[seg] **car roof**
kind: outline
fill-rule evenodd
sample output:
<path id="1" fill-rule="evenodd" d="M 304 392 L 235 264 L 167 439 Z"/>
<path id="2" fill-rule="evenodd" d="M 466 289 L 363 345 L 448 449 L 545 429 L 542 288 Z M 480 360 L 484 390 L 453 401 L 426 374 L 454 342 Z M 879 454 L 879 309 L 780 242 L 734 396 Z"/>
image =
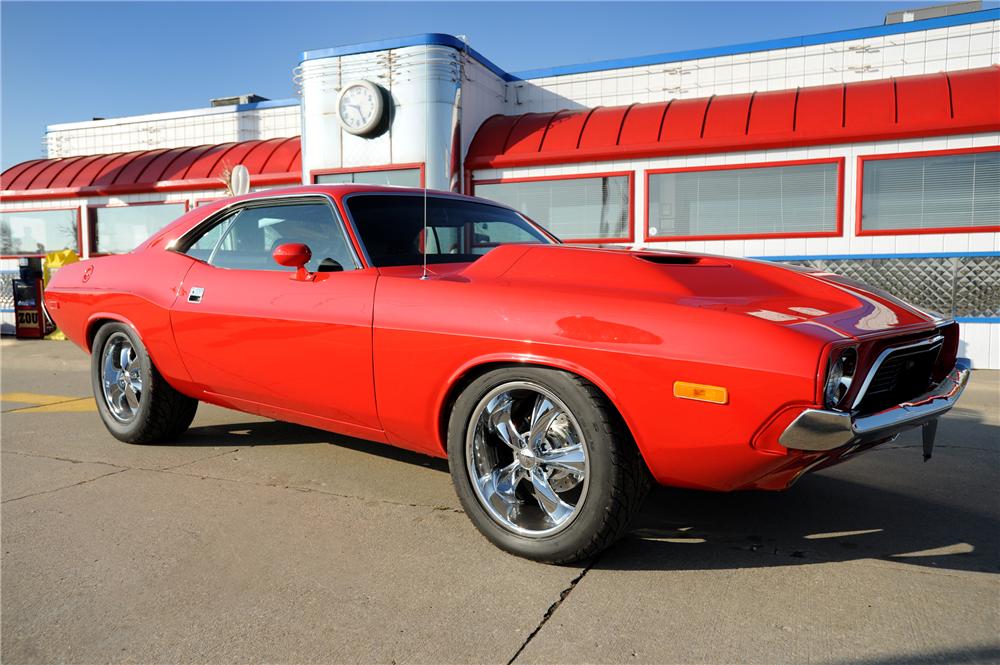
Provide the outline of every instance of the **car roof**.
<path id="1" fill-rule="evenodd" d="M 338 199 L 350 194 L 361 193 L 401 193 L 423 195 L 443 196 L 469 200 L 482 200 L 475 197 L 449 191 L 410 187 L 349 183 L 339 183 L 337 184 L 315 184 L 269 189 L 250 193 L 236 198 L 238 200 L 252 200 L 256 198 L 267 198 L 284 195 L 303 194 L 313 193 L 330 195 Z"/>
<path id="2" fill-rule="evenodd" d="M 330 196 L 339 202 L 345 196 L 361 193 L 377 193 L 423 195 L 471 201 L 503 208 L 510 208 L 503 204 L 449 191 L 419 188 L 363 184 L 340 183 L 336 184 L 315 184 L 266 189 L 239 196 L 224 198 L 194 209 L 164 227 L 139 246 L 137 250 L 161 244 L 167 238 L 174 238 L 182 236 L 221 209 L 242 202 L 267 199 L 285 196 L 300 196 L 309 194 Z"/>

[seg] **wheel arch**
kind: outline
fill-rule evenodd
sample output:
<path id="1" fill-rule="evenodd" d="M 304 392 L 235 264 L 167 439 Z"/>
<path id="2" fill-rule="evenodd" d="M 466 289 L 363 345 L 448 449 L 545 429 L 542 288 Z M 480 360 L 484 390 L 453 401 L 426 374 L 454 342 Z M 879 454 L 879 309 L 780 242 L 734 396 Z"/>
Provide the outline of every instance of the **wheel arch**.
<path id="1" fill-rule="evenodd" d="M 101 327 L 108 323 L 118 323 L 126 325 L 132 329 L 141 340 L 142 336 L 139 331 L 133 323 L 125 317 L 118 314 L 107 312 L 100 312 L 92 315 L 88 320 L 85 327 L 85 333 L 86 351 L 93 354 L 93 343 L 97 333 Z"/>
<path id="2" fill-rule="evenodd" d="M 634 429 L 617 402 L 614 391 L 596 374 L 574 363 L 548 357 L 509 355 L 496 355 L 476 359 L 467 363 L 454 373 L 437 403 L 437 430 L 438 444 L 443 454 L 447 454 L 448 423 L 453 405 L 463 390 L 481 376 L 493 370 L 508 367 L 533 367 L 560 370 L 574 375 L 593 385 L 606 399 L 638 448 L 641 456 L 641 449 L 635 440 Z"/>

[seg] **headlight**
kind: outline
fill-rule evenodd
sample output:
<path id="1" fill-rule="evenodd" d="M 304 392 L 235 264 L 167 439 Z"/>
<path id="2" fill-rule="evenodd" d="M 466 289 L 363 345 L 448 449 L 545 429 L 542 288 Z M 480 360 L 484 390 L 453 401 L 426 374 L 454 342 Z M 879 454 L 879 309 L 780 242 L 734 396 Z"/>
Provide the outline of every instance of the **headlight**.
<path id="1" fill-rule="evenodd" d="M 849 391 L 857 368 L 857 350 L 852 346 L 839 351 L 832 357 L 828 367 L 827 376 L 824 391 L 824 403 L 827 408 L 837 408 Z"/>

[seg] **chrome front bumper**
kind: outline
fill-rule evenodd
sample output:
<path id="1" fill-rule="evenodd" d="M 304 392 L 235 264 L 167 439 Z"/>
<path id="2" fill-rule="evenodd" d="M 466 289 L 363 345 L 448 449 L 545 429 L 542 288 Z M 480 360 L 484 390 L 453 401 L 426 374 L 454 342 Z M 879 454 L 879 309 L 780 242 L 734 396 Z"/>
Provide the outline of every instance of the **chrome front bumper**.
<path id="1" fill-rule="evenodd" d="M 891 438 L 901 431 L 935 421 L 954 406 L 967 385 L 971 372 L 969 364 L 960 359 L 946 378 L 934 389 L 915 399 L 874 414 L 859 416 L 846 412 L 818 409 L 807 409 L 796 418 L 779 437 L 779 443 L 787 448 L 812 452 L 833 450 L 844 446 L 871 443 Z"/>

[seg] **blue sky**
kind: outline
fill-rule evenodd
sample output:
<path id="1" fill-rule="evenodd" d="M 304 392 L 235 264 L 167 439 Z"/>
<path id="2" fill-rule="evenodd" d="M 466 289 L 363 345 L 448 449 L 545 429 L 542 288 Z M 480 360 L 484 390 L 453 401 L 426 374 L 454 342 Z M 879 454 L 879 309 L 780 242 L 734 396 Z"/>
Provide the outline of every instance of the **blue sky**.
<path id="1" fill-rule="evenodd" d="M 886 11 L 935 3 L 844 2 L 626 3 L 600 2 L 572 3 L 378 3 L 163 2 L 151 3 L 48 3 L 0 2 L 2 77 L 0 156 L 3 167 L 43 155 L 42 138 L 47 124 L 208 106 L 209 98 L 253 92 L 274 99 L 296 96 L 291 77 L 302 50 L 429 32 L 467 34 L 473 47 L 507 72 L 806 34 L 881 24 Z"/>

